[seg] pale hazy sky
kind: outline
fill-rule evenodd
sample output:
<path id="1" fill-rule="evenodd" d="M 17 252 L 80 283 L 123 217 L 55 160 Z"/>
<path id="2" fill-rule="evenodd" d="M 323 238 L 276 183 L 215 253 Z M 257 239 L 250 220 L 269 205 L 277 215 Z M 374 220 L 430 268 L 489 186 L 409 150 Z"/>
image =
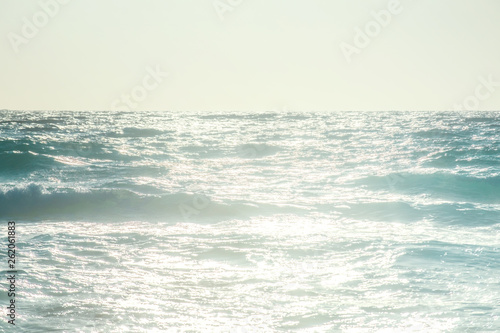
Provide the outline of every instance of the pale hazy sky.
<path id="1" fill-rule="evenodd" d="M 49 110 L 108 110 L 112 109 L 153 110 L 265 111 L 274 110 L 452 110 L 460 105 L 467 109 L 500 110 L 500 1 L 496 0 L 226 0 L 43 0 L 0 0 L 0 109 Z M 359 36 L 359 29 L 369 29 L 371 36 Z M 371 12 L 380 13 L 379 24 Z M 343 54 L 355 48 L 357 53 Z"/>

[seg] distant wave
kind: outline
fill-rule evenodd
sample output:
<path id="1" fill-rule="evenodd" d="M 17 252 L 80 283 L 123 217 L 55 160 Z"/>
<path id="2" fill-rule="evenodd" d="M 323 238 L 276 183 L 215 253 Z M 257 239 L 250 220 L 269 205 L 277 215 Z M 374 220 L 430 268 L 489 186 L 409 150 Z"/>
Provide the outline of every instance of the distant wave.
<path id="1" fill-rule="evenodd" d="M 243 218 L 255 215 L 270 215 L 278 213 L 296 213 L 303 210 L 295 207 L 281 206 L 238 201 L 224 202 L 217 202 L 202 194 L 173 193 L 159 196 L 147 195 L 142 195 L 126 190 L 94 190 L 87 192 L 70 191 L 46 193 L 40 185 L 32 184 L 26 187 L 0 192 L 0 218 L 8 219 L 45 220 L 157 220 L 177 222 L 188 222 L 194 219 L 198 221 L 217 221 L 230 218 Z"/>
<path id="2" fill-rule="evenodd" d="M 449 130 L 438 129 L 434 128 L 434 129 L 425 130 L 412 133 L 413 136 L 423 138 L 427 138 L 434 139 L 438 138 L 443 139 L 453 139 L 469 135 L 471 134 L 466 131 L 460 132 Z"/>
<path id="3" fill-rule="evenodd" d="M 139 194 L 126 189 L 97 189 L 85 192 L 70 190 L 46 192 L 41 185 L 32 184 L 26 187 L 15 188 L 7 191 L 0 191 L 0 218 L 5 219 L 36 221 L 42 220 L 65 221 L 122 221 L 126 220 L 180 222 L 217 222 L 230 219 L 246 219 L 253 216 L 268 216 L 278 214 L 294 214 L 296 218 L 314 212 L 330 216 L 333 211 L 340 213 L 339 217 L 358 220 L 383 221 L 410 223 L 428 219 L 440 224 L 478 226 L 490 225 L 500 223 L 500 211 L 484 209 L 469 203 L 440 203 L 423 205 L 398 201 L 354 203 L 337 207 L 333 204 L 319 204 L 315 206 L 303 207 L 292 205 L 278 205 L 245 201 L 228 200 L 224 201 L 215 200 L 203 194 L 185 193 L 177 193 L 158 195 L 149 195 Z"/>
<path id="4" fill-rule="evenodd" d="M 388 190 L 406 194 L 426 194 L 436 198 L 470 202 L 493 203 L 500 203 L 500 176 L 486 178 L 482 178 L 444 173 L 423 174 L 393 173 L 386 176 L 372 176 L 363 178 L 355 181 L 353 185 L 366 187 L 372 190 Z"/>
<path id="5" fill-rule="evenodd" d="M 167 133 L 170 133 L 170 131 L 165 131 L 149 128 L 147 128 L 125 127 L 127 128 L 123 128 L 121 132 L 112 132 L 108 133 L 109 138 L 110 137 L 152 137 L 160 135 Z"/>
<path id="6" fill-rule="evenodd" d="M 228 119 L 237 119 L 235 120 L 241 119 L 241 120 L 245 119 L 258 120 L 271 119 L 280 115 L 276 112 L 265 112 L 256 114 L 252 113 L 225 113 L 205 114 L 201 114 L 197 116 L 201 119 L 214 120 L 221 119 L 219 120 Z"/>
<path id="7" fill-rule="evenodd" d="M 45 119 L 38 119 L 22 120 L 20 119 L 16 120 L 12 120 L 0 121 L 0 124 L 13 124 L 11 123 L 18 124 L 62 124 L 66 122 L 66 120 L 65 119 L 55 118 L 49 118 Z"/>
<path id="8" fill-rule="evenodd" d="M 0 169 L 3 174 L 15 174 L 25 172 L 30 172 L 42 168 L 49 168 L 53 166 L 55 162 L 52 158 L 42 155 L 30 152 L 21 152 L 17 153 L 0 153 Z"/>
<path id="9" fill-rule="evenodd" d="M 268 156 L 273 155 L 282 150 L 280 147 L 275 146 L 267 144 L 259 143 L 254 144 L 245 144 L 236 146 L 236 151 L 239 157 L 248 158 L 256 158 Z"/>

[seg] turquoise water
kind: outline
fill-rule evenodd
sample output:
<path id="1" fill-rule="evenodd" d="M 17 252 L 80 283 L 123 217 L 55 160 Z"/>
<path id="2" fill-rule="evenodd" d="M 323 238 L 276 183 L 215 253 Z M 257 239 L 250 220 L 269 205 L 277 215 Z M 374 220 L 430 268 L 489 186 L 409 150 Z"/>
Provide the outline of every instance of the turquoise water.
<path id="1" fill-rule="evenodd" d="M 98 112 L 30 112 L 0 111 L 0 217 L 5 223 L 4 236 L 8 219 L 17 221 L 18 261 L 17 330 L 24 332 L 274 332 L 500 332 L 500 113 L 329 113 L 201 114 Z M 0 291 L 0 305 L 5 316 L 8 296 Z M 7 270 L 5 245 L 0 270 Z M 9 325 L 2 320 L 0 328 L 5 331 Z"/>

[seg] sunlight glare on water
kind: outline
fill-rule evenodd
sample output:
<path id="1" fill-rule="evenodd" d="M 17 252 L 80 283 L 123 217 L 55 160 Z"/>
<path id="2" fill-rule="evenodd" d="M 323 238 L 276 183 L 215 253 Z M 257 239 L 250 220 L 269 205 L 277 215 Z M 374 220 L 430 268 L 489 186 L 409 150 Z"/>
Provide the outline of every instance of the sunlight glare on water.
<path id="1" fill-rule="evenodd" d="M 71 331 L 94 332 L 403 332 L 468 332 L 500 330 L 499 244 L 500 198 L 500 119 L 498 113 L 459 114 L 453 113 L 214 114 L 43 112 L 28 114 L 3 111 L 1 154 L 0 213 L 3 220 L 17 220 L 20 274 L 19 321 L 27 332 Z"/>

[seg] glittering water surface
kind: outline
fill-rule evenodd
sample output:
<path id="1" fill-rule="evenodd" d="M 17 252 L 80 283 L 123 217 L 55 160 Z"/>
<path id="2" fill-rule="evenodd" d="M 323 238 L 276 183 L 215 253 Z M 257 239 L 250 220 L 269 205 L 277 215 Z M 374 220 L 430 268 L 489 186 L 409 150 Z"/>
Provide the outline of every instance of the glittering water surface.
<path id="1" fill-rule="evenodd" d="M 500 332 L 500 162 L 500 113 L 330 113 L 204 114 L 81 112 L 0 112 L 0 219 L 17 221 L 18 243 L 18 330 L 28 332 L 351 332 Z M 0 302 L 5 315 L 8 296 L 0 291 Z M 1 330 L 9 326 L 2 320 Z"/>

